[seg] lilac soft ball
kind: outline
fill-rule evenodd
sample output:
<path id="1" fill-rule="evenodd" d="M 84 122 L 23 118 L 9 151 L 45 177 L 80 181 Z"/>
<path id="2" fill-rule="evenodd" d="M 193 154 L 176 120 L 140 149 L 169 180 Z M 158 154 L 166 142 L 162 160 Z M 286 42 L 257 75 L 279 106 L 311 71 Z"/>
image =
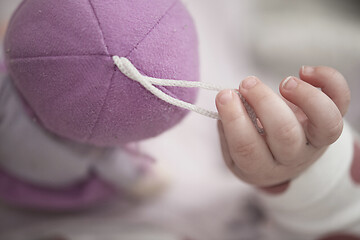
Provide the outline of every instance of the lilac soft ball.
<path id="1" fill-rule="evenodd" d="M 103 146 L 114 146 L 155 136 L 174 126 L 186 115 L 186 111 L 168 104 L 154 96 L 137 83 L 125 77 L 114 65 L 112 55 L 127 57 L 141 73 L 154 77 L 198 81 L 198 59 L 196 31 L 190 15 L 179 0 L 25 0 L 16 11 L 10 23 L 5 42 L 5 50 L 9 72 L 22 97 L 42 126 L 55 134 L 78 141 Z M 195 102 L 196 90 L 170 87 L 158 87 L 163 91 L 172 96 L 188 102 Z"/>

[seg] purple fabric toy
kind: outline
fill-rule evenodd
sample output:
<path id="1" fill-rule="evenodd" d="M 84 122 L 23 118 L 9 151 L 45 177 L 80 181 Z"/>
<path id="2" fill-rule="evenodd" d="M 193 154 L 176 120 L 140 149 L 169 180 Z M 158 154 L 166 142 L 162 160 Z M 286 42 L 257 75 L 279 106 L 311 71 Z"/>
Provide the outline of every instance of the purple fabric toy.
<path id="1" fill-rule="evenodd" d="M 85 143 L 101 146 L 117 146 L 155 136 L 174 126 L 185 116 L 187 111 L 173 106 L 155 97 L 140 85 L 124 76 L 116 67 L 112 59 L 113 54 L 127 58 L 145 75 L 152 77 L 198 81 L 198 57 L 196 32 L 190 15 L 179 0 L 59 0 L 25 0 L 16 11 L 10 23 L 5 40 L 6 63 L 11 77 L 30 110 L 43 127 L 59 136 Z M 158 87 L 171 96 L 189 102 L 195 102 L 196 90 L 170 87 Z"/>
<path id="2" fill-rule="evenodd" d="M 156 136 L 175 125 L 186 115 L 187 111 L 169 104 L 154 96 L 138 83 L 126 77 L 114 64 L 112 56 L 127 57 L 143 75 L 159 78 L 198 81 L 198 55 L 196 31 L 190 15 L 179 0 L 24 0 L 13 15 L 5 37 L 5 49 L 7 70 L 31 118 L 36 118 L 41 130 L 45 129 L 52 133 L 41 135 L 42 139 L 64 137 L 72 144 L 72 140 L 82 143 L 104 147 L 122 147 L 128 143 Z M 107 199 L 114 194 L 114 186 L 97 171 L 91 172 L 66 186 L 59 187 L 43 186 L 1 168 L 0 173 L 0 198 L 15 205 L 44 209 L 75 209 L 94 205 Z M 160 90 L 173 97 L 193 104 L 196 97 L 196 89 L 157 86 Z M 13 153 L 17 137 L 6 150 L 6 154 Z M 21 149 L 37 159 L 33 148 Z M 36 141 L 25 134 L 22 139 Z M 38 147 L 37 151 L 43 151 L 40 142 Z M 26 158 L 17 160 L 27 162 Z M 40 160 L 47 161 L 47 157 Z"/>

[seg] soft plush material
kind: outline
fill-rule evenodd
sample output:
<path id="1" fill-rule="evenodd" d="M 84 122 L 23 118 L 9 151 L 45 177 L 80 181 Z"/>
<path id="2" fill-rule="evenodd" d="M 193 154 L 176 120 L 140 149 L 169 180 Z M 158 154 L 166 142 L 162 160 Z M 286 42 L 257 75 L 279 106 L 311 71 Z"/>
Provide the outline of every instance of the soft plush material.
<path id="1" fill-rule="evenodd" d="M 145 191 L 154 189 L 161 183 L 162 177 L 157 169 L 153 167 L 155 160 L 150 156 L 140 151 L 137 144 L 128 144 L 124 147 L 112 148 L 94 147 L 58 137 L 50 133 L 40 126 L 27 113 L 19 96 L 11 80 L 7 77 L 0 77 L 0 202 L 4 201 L 12 205 L 35 209 L 41 209 L 49 211 L 74 210 L 87 208 L 105 203 L 118 196 L 122 199 L 124 195 L 137 196 L 145 196 Z"/>
<path id="2" fill-rule="evenodd" d="M 50 133 L 34 122 L 26 112 L 18 95 L 10 79 L 0 77 L 0 199 L 12 205 L 35 209 L 54 210 L 66 210 L 84 208 L 96 205 L 115 196 L 117 189 L 109 179 L 105 171 L 97 171 L 98 166 L 106 167 L 112 164 L 112 168 L 118 171 L 118 182 L 123 183 L 123 188 L 131 185 L 132 168 L 135 168 L 134 159 L 126 159 L 122 150 L 115 151 L 108 149 L 91 147 L 59 138 Z M 121 165 L 129 172 L 125 175 L 116 165 Z"/>
<path id="3" fill-rule="evenodd" d="M 154 77 L 198 81 L 198 60 L 196 32 L 191 18 L 185 8 L 179 0 L 59 0 L 27 0 L 22 3 L 15 13 L 10 23 L 5 41 L 6 62 L 11 77 L 30 110 L 36 117 L 41 125 L 57 135 L 81 142 L 104 146 L 115 146 L 155 136 L 177 124 L 185 116 L 186 111 L 170 105 L 157 98 L 147 91 L 139 84 L 125 77 L 115 66 L 111 57 L 115 55 L 128 58 L 143 74 Z M 188 102 L 194 102 L 196 90 L 170 87 L 158 87 L 163 91 L 170 95 Z"/>

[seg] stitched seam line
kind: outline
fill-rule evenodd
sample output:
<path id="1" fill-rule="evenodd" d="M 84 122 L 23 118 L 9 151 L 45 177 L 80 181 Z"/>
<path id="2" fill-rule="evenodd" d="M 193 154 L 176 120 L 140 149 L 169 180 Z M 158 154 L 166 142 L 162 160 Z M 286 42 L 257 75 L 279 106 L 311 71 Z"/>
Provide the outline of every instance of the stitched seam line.
<path id="1" fill-rule="evenodd" d="M 159 19 L 155 24 L 145 35 L 129 52 L 125 57 L 128 58 L 131 53 L 141 44 L 154 29 L 159 25 L 161 21 L 168 13 L 178 2 L 178 0 L 175 0 L 174 2 L 165 12 Z"/>
<path id="2" fill-rule="evenodd" d="M 116 72 L 115 69 L 111 77 L 109 87 L 106 94 L 101 108 L 97 116 L 96 120 L 93 125 L 88 136 L 87 135 L 86 140 L 88 140 L 92 138 L 94 133 L 94 129 L 95 129 L 97 125 L 100 120 L 100 116 L 101 116 L 103 112 L 105 107 L 106 101 L 108 98 L 110 92 L 111 92 L 113 81 Z"/>
<path id="3" fill-rule="evenodd" d="M 105 46 L 106 52 L 109 56 L 110 55 L 109 52 L 109 50 L 105 40 L 104 32 L 103 32 L 99 19 L 97 15 L 94 7 L 92 3 L 91 4 L 91 0 L 88 0 L 89 3 L 92 10 L 94 14 L 94 16 L 95 18 L 101 33 L 104 46 Z"/>
<path id="4" fill-rule="evenodd" d="M 159 19 L 156 23 L 145 35 L 129 52 L 125 57 L 128 58 L 129 56 L 147 37 L 160 23 L 165 16 L 171 11 L 171 9 L 175 7 L 175 6 L 178 2 L 178 0 L 175 0 L 174 2 L 165 12 Z M 159 89 L 170 96 L 175 98 L 179 100 L 178 96 L 177 96 L 165 87 L 163 86 L 157 86 L 158 90 Z M 137 69 L 141 72 L 144 72 L 140 69 Z"/>
<path id="5" fill-rule="evenodd" d="M 100 120 L 100 116 L 101 116 L 104 110 L 107 98 L 108 98 L 113 83 L 113 79 L 115 75 L 116 70 L 116 66 L 114 66 L 115 70 L 111 78 L 111 79 L 108 91 L 107 92 L 102 106 L 95 123 L 91 129 L 89 135 L 86 140 L 88 140 L 92 138 L 94 134 L 94 131 Z M 163 15 L 156 23 L 146 34 L 129 52 L 126 56 L 130 55 L 138 46 L 152 31 L 157 26 L 158 26 L 161 21 L 168 12 L 175 6 L 178 1 L 179 0 L 176 0 L 166 11 Z M 161 91 L 162 90 L 172 96 L 177 97 L 165 88 L 161 87 Z M 94 9 L 90 1 L 89 2 L 91 5 L 93 9 L 94 13 L 95 13 Z M 99 26 L 101 30 L 100 24 L 99 22 Z M 105 38 L 104 41 L 105 43 Z"/>
<path id="6" fill-rule="evenodd" d="M 106 101 L 110 93 L 113 82 L 113 79 L 115 75 L 115 69 L 114 67 L 114 71 L 110 79 L 109 87 L 108 88 L 101 108 L 98 114 L 95 122 L 90 131 L 88 136 L 87 136 L 86 140 L 88 140 L 92 138 L 94 133 L 94 129 L 95 129 L 97 125 L 100 120 L 100 118 L 105 107 Z M 102 36 L 104 47 L 105 45 L 106 52 L 110 57 L 109 49 L 106 43 L 104 33 L 94 7 L 90 0 L 88 0 L 89 3 L 92 10 L 94 14 L 94 16 L 98 24 Z"/>

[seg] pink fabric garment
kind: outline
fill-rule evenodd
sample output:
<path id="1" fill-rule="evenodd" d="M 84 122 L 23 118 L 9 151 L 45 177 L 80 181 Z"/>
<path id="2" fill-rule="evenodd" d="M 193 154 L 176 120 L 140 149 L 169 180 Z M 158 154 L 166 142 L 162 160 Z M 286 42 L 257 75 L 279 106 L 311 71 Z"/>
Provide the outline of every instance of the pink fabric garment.
<path id="1" fill-rule="evenodd" d="M 0 169 L 0 195 L 2 200 L 7 202 L 12 205 L 19 206 L 27 208 L 57 211 L 68 210 L 76 210 L 93 206 L 108 199 L 115 194 L 115 190 L 109 185 L 94 175 L 91 175 L 84 181 L 62 189 L 54 189 L 36 186 L 28 183 L 12 176 Z"/>
<path id="2" fill-rule="evenodd" d="M 103 146 L 114 146 L 155 136 L 177 124 L 185 115 L 186 111 L 168 104 L 154 96 L 137 83 L 125 77 L 115 66 L 111 57 L 115 55 L 128 58 L 143 74 L 154 77 L 198 81 L 198 66 L 197 39 L 194 25 L 190 16 L 180 1 L 176 0 L 81 0 L 77 1 L 33 0 L 23 2 L 17 10 L 10 22 L 5 41 L 6 60 L 10 75 L 21 94 L 41 123 L 45 128 L 61 136 L 82 142 Z M 195 102 L 196 90 L 170 87 L 158 87 L 163 91 L 172 96 L 190 102 Z"/>

